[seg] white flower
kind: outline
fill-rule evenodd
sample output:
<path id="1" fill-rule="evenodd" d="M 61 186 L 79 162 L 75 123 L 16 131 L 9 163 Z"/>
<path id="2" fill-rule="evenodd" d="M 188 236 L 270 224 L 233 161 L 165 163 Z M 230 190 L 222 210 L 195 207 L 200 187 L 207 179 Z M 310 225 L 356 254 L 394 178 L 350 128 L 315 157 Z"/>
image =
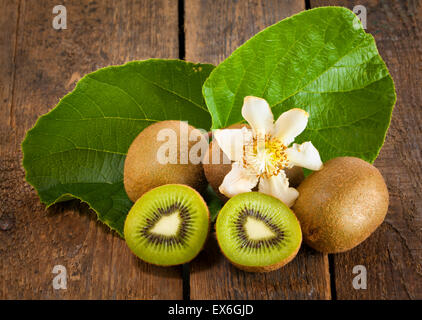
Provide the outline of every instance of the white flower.
<path id="1" fill-rule="evenodd" d="M 294 140 L 306 127 L 309 115 L 306 111 L 296 108 L 283 113 L 275 123 L 271 109 L 265 99 L 249 96 L 244 98 L 244 104 L 242 108 L 242 116 L 251 125 L 252 130 L 245 128 L 216 130 L 213 135 L 222 150 L 233 162 L 232 169 L 225 177 L 218 190 L 229 198 L 240 193 L 249 192 L 259 183 L 259 192 L 271 195 L 281 200 L 289 207 L 293 205 L 299 194 L 296 189 L 289 187 L 289 183 L 283 169 L 298 166 L 313 170 L 320 170 L 323 165 L 318 152 L 311 142 L 306 142 L 300 145 L 294 144 L 288 147 Z"/>

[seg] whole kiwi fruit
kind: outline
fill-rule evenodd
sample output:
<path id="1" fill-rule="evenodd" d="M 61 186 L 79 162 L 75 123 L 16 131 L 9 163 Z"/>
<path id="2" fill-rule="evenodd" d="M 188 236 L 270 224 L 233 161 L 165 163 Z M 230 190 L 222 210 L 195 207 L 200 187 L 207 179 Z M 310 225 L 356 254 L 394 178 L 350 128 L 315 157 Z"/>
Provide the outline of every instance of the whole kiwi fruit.
<path id="1" fill-rule="evenodd" d="M 221 200 L 226 201 L 229 199 L 219 191 L 219 187 L 222 183 L 224 178 L 231 169 L 232 165 L 230 164 L 232 163 L 225 153 L 220 148 L 216 141 L 211 141 L 208 150 L 206 151 L 202 161 L 203 163 L 203 167 L 206 179 L 214 191 L 218 196 Z M 244 127 L 250 129 L 250 126 L 247 124 L 238 123 L 230 126 L 225 129 L 240 129 Z"/>
<path id="2" fill-rule="evenodd" d="M 197 191 L 185 185 L 167 184 L 153 189 L 144 194 L 134 205 L 127 216 L 124 227 L 124 235 L 127 244 L 134 254 L 144 261 L 155 265 L 166 266 L 178 265 L 191 261 L 202 249 L 209 233 L 210 219 L 208 208 L 204 200 Z"/>
<path id="3" fill-rule="evenodd" d="M 203 159 L 203 166 L 205 175 L 208 182 L 220 199 L 224 201 L 229 199 L 219 191 L 219 187 L 222 183 L 225 177 L 230 171 L 232 167 L 232 163 L 227 156 L 218 145 L 216 141 L 211 141 Z M 289 185 L 292 187 L 297 187 L 305 178 L 302 168 L 296 166 L 291 168 L 285 168 L 284 171 L 289 181 Z M 250 129 L 249 124 L 235 124 L 226 128 L 229 129 L 240 129 L 244 127 Z"/>
<path id="4" fill-rule="evenodd" d="M 234 265 L 243 270 L 251 272 L 268 272 L 278 269 L 288 263 L 296 256 L 302 241 L 302 235 L 299 222 L 294 214 L 281 200 L 265 194 L 256 192 L 247 192 L 235 196 L 228 200 L 218 215 L 216 222 L 216 234 L 219 246 L 225 257 Z"/>
<path id="5" fill-rule="evenodd" d="M 207 143 L 200 131 L 182 121 L 167 120 L 155 123 L 144 129 L 134 140 L 129 148 L 124 167 L 124 187 L 129 198 L 134 202 L 146 192 L 156 187 L 166 184 L 184 184 L 190 186 L 199 191 L 203 191 L 206 186 L 206 180 L 201 162 L 202 156 L 200 154 L 198 163 L 193 163 L 188 155 L 192 147 L 200 141 L 203 143 Z M 175 151 L 175 163 L 161 163 L 158 156 L 164 145 L 166 144 Z M 163 139 L 159 138 L 159 132 L 174 134 L 173 138 Z M 183 143 L 181 143 L 181 135 Z"/>
<path id="6" fill-rule="evenodd" d="M 299 196 L 292 209 L 300 221 L 305 242 L 314 249 L 326 253 L 334 253 L 346 251 L 355 247 L 368 238 L 383 221 L 387 213 L 389 202 L 389 194 L 384 180 L 377 168 L 361 159 L 353 157 L 337 157 L 326 162 L 322 170 L 314 172 L 305 179 L 298 188 Z"/>
<path id="7" fill-rule="evenodd" d="M 222 183 L 224 178 L 231 169 L 232 165 L 231 162 L 215 141 L 211 141 L 210 145 L 205 154 L 204 159 L 210 159 L 206 161 L 203 160 L 203 167 L 205 176 L 208 182 L 214 191 L 218 196 L 221 200 L 226 201 L 229 199 L 219 191 L 219 187 Z M 212 161 L 213 161 L 212 157 L 213 151 L 215 155 L 219 155 L 219 164 L 213 164 Z"/>

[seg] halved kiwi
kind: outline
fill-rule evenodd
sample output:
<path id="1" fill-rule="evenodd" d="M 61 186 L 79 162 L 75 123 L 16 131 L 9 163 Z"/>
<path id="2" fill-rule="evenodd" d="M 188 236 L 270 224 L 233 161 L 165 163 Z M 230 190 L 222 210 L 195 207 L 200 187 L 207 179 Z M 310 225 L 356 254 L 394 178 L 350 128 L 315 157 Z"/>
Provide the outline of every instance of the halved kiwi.
<path id="1" fill-rule="evenodd" d="M 207 238 L 210 223 L 208 207 L 198 192 L 186 185 L 168 184 L 153 189 L 143 195 L 134 205 L 130 211 L 125 222 L 124 233 L 127 244 L 134 254 L 146 262 L 157 265 L 164 266 L 179 265 L 190 261 L 200 252 Z"/>
<path id="2" fill-rule="evenodd" d="M 301 245 L 302 235 L 300 225 L 293 212 L 281 201 L 271 196 L 256 192 L 249 192 L 234 196 L 227 202 L 218 215 L 216 223 L 216 232 L 218 243 L 223 253 L 230 262 L 242 270 L 254 272 L 266 272 L 278 269 L 292 260 L 296 255 Z"/>

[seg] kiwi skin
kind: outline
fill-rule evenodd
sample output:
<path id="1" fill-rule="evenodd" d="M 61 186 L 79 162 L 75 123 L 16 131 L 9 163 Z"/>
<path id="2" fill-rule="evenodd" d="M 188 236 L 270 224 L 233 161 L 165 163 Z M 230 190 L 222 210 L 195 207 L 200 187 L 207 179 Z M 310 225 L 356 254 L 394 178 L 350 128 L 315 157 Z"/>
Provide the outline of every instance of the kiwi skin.
<path id="1" fill-rule="evenodd" d="M 146 192 L 161 185 L 170 184 L 185 184 L 201 192 L 206 188 L 206 180 L 201 163 L 195 164 L 190 162 L 187 164 L 180 164 L 181 152 L 179 146 L 176 146 L 178 151 L 177 156 L 178 164 L 160 164 L 157 159 L 157 152 L 164 142 L 157 141 L 158 132 L 163 129 L 170 129 L 177 133 L 177 140 L 179 144 L 180 138 L 180 126 L 188 126 L 188 137 L 193 132 L 198 135 L 198 141 L 202 132 L 181 121 L 168 120 L 155 123 L 146 128 L 135 138 L 130 147 L 124 165 L 124 187 L 129 198 L 134 202 L 142 196 Z M 197 141 L 188 141 L 188 151 Z"/>
<path id="2" fill-rule="evenodd" d="M 211 218 L 210 214 L 209 209 L 205 201 L 201 195 L 198 191 L 186 185 L 178 184 L 172 184 L 177 186 L 177 185 L 190 188 L 191 189 L 197 194 L 199 198 L 206 208 L 207 209 L 208 221 L 208 229 L 206 238 L 203 244 L 201 249 L 198 251 L 198 255 L 197 255 L 191 259 L 190 259 L 178 264 L 170 264 L 166 265 L 156 264 L 142 260 L 146 263 L 157 266 L 162 267 L 171 267 L 183 264 L 188 263 L 194 260 L 204 248 L 208 240 L 210 232 L 211 224 Z M 127 227 L 127 223 L 128 219 L 126 219 L 124 227 L 125 231 Z M 153 188 L 151 191 L 156 188 Z"/>
<path id="3" fill-rule="evenodd" d="M 304 173 L 302 168 L 298 166 L 293 166 L 295 167 L 283 169 L 286 175 L 289 180 L 289 186 L 295 188 L 297 188 L 302 182 L 305 178 Z"/>
<path id="4" fill-rule="evenodd" d="M 304 180 L 298 189 L 300 195 L 292 208 L 301 223 L 304 240 L 311 247 L 324 253 L 334 253 L 343 252 L 354 248 L 370 236 L 383 221 L 387 213 L 389 202 L 389 194 L 384 180 L 378 169 L 361 159 L 352 157 L 338 157 L 326 162 L 322 170 L 314 172 Z"/>
<path id="5" fill-rule="evenodd" d="M 220 250 L 227 260 L 238 269 L 248 272 L 259 273 L 266 273 L 277 270 L 284 266 L 293 260 L 296 256 L 301 246 L 303 237 L 302 232 L 300 236 L 301 240 L 297 247 L 291 255 L 285 259 L 274 264 L 266 266 L 249 266 L 241 265 L 237 263 L 232 261 L 228 256 L 224 254 L 223 250 Z M 298 221 L 296 215 L 287 207 L 288 210 L 292 212 L 293 216 L 297 219 L 299 226 L 300 222 Z M 218 244 L 218 231 L 216 227 L 216 237 Z M 265 196 L 273 198 L 280 202 L 280 200 L 269 195 Z M 218 220 L 219 215 L 216 219 Z M 221 248 L 220 244 L 219 245 Z"/>
<path id="6" fill-rule="evenodd" d="M 211 142 L 207 151 L 205 154 L 204 159 L 209 159 L 208 163 L 203 163 L 203 167 L 205 176 L 208 182 L 220 199 L 225 202 L 229 199 L 218 190 L 228 172 L 230 172 L 232 166 L 230 162 L 225 154 L 218 146 L 215 142 L 211 141 Z M 219 154 L 220 164 L 212 164 L 212 153 L 213 148 L 219 148 Z"/>
<path id="7" fill-rule="evenodd" d="M 205 176 L 208 182 L 220 199 L 225 202 L 229 199 L 219 191 L 219 186 L 223 183 L 224 178 L 227 174 L 231 170 L 232 166 L 229 159 L 225 153 L 221 149 L 215 141 L 211 141 L 208 149 L 203 158 L 203 167 Z M 248 124 L 244 124 L 238 123 L 227 127 L 227 129 L 240 129 L 244 127 L 250 129 L 250 126 Z M 213 158 L 212 157 L 214 148 L 217 148 L 219 153 L 219 164 L 213 164 Z"/>
<path id="8" fill-rule="evenodd" d="M 232 167 L 228 158 L 223 151 L 219 148 L 218 144 L 213 141 L 211 141 L 208 149 L 203 158 L 203 165 L 205 175 L 208 182 L 219 197 L 222 201 L 226 202 L 229 198 L 224 195 L 219 191 L 219 187 L 222 183 L 225 177 L 230 171 Z M 284 169 L 286 175 L 289 180 L 289 185 L 292 187 L 297 187 L 305 179 L 303 171 L 301 167 L 293 167 L 289 169 Z M 218 148 L 219 156 L 219 164 L 212 164 L 212 160 L 213 148 Z M 250 126 L 247 124 L 234 124 L 226 128 L 229 129 L 240 129 L 244 127 L 250 129 Z M 208 161 L 204 161 L 205 159 Z"/>

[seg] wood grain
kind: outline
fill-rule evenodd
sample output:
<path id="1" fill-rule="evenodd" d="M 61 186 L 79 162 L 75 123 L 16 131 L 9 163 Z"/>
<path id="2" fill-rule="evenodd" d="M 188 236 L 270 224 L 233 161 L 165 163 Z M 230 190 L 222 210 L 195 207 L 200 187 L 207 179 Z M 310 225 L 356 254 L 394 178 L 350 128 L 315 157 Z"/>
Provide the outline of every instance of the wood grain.
<path id="1" fill-rule="evenodd" d="M 18 2 L 13 2 L 6 0 L 0 0 L 1 15 L 0 24 L 0 61 L 2 62 L 2 66 L 0 69 L 0 133 L 0 152 L 4 152 L 4 146 L 10 142 L 12 135 L 12 129 L 10 121 L 10 114 L 12 107 L 13 86 L 15 75 L 14 61 L 16 48 L 16 34 L 18 15 Z"/>
<path id="2" fill-rule="evenodd" d="M 384 176 L 390 193 L 390 205 L 388 214 L 382 226 L 365 242 L 349 252 L 333 256 L 335 275 L 336 293 L 338 299 L 422 299 L 422 154 L 421 150 L 422 132 L 422 90 L 421 85 L 422 57 L 421 34 L 422 16 L 422 5 L 420 1 L 358 1 L 367 8 L 367 31 L 374 35 L 380 53 L 387 65 L 394 80 L 397 93 L 397 101 L 393 114 L 391 125 L 379 157 L 374 163 Z M 367 290 L 354 290 L 352 284 L 353 276 L 352 270 L 355 265 L 365 265 L 368 273 Z M 342 5 L 352 9 L 356 1 L 315 1 L 311 0 L 311 7 L 326 5 Z"/>
<path id="3" fill-rule="evenodd" d="M 181 268 L 158 268 L 143 263 L 130 253 L 123 240 L 99 222 L 90 210 L 76 201 L 55 206 L 46 211 L 33 189 L 25 182 L 21 162 L 20 144 L 26 132 L 40 115 L 50 110 L 62 96 L 72 89 L 79 78 L 86 73 L 111 64 L 120 64 L 130 60 L 154 57 L 178 58 L 178 10 L 173 0 L 143 1 L 60 1 L 67 9 L 67 29 L 58 31 L 52 28 L 52 10 L 58 1 L 14 1 L 0 0 L 0 59 L 2 63 L 0 70 L 0 130 L 1 134 L 0 185 L 0 299 L 121 299 L 182 299 Z M 54 290 L 52 286 L 53 275 L 52 270 L 55 265 L 66 266 L 68 274 L 68 290 Z"/>
<path id="4" fill-rule="evenodd" d="M 263 29 L 285 18 L 305 9 L 305 1 L 299 0 L 248 0 L 244 1 L 222 0 L 211 1 L 189 0 L 185 0 L 185 28 L 186 50 L 186 60 L 197 62 L 201 62 L 212 63 L 216 65 L 229 56 L 235 49 L 241 45 L 251 37 Z"/>
<path id="5" fill-rule="evenodd" d="M 330 299 L 330 284 L 327 257 L 303 246 L 298 256 L 289 264 L 280 270 L 265 274 L 256 274 L 243 272 L 230 265 L 220 252 L 214 236 L 212 234 L 204 252 L 191 263 L 190 284 L 191 282 L 190 295 L 191 299 Z M 304 9 L 305 5 L 304 1 L 228 1 L 224 0 L 208 1 L 186 0 L 185 5 L 186 59 L 197 62 L 207 62 L 217 64 L 227 57 L 235 49 L 255 34 L 266 27 Z"/>

